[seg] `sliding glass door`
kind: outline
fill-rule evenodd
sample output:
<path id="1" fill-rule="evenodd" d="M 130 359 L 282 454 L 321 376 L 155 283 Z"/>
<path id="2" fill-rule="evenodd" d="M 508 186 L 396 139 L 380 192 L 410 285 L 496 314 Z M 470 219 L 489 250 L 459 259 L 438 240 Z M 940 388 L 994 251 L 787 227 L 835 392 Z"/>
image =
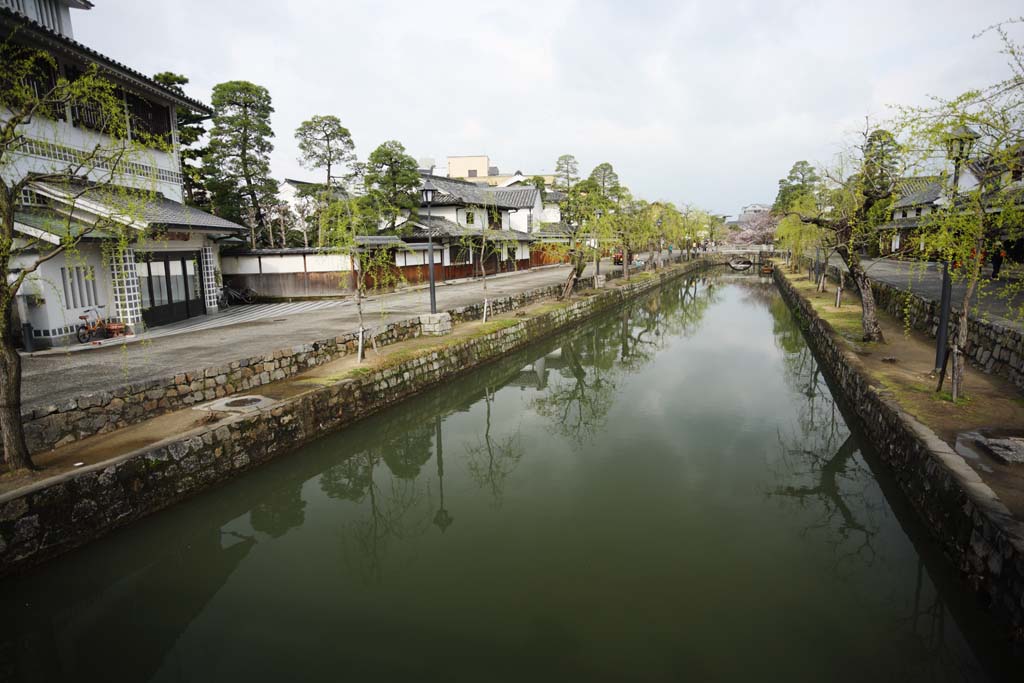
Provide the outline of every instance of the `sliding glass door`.
<path id="1" fill-rule="evenodd" d="M 198 252 L 153 252 L 137 255 L 137 265 L 144 320 L 148 326 L 165 324 L 205 313 L 205 308 Z"/>

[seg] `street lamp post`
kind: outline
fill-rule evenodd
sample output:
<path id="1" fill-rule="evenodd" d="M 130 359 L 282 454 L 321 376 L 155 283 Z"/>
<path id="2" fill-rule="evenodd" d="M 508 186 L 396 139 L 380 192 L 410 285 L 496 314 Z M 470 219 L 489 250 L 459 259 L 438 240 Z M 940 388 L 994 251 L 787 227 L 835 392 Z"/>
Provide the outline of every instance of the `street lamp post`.
<path id="1" fill-rule="evenodd" d="M 661 254 L 663 243 L 662 234 L 663 218 L 659 217 L 656 221 L 656 224 L 658 231 L 656 244 L 658 248 L 657 256 L 653 260 L 654 266 L 656 271 L 661 259 Z"/>
<path id="2" fill-rule="evenodd" d="M 597 251 L 595 262 L 595 275 L 600 275 L 600 270 L 601 254 L 599 241 L 596 229 L 594 233 L 595 248 Z M 595 216 L 598 221 L 600 220 L 603 214 L 602 210 L 598 209 L 595 212 Z"/>
<path id="3" fill-rule="evenodd" d="M 432 202 L 437 188 L 427 179 L 424 183 L 421 189 L 422 200 L 427 204 L 428 220 L 427 224 L 428 244 L 429 291 L 430 307 L 431 314 L 437 314 L 435 283 L 434 264 L 433 243 L 432 239 L 433 229 L 431 222 L 431 214 Z"/>
<path id="4" fill-rule="evenodd" d="M 936 391 L 941 391 L 944 379 L 949 352 L 948 345 L 948 327 L 951 309 L 951 283 L 948 260 L 942 260 L 942 281 L 940 301 L 940 318 L 937 332 L 935 372 L 939 379 Z M 951 131 L 945 140 L 947 155 L 953 162 L 954 168 L 950 205 L 954 211 L 958 188 L 961 164 L 968 157 L 975 142 L 980 135 L 966 126 L 960 126 Z"/>

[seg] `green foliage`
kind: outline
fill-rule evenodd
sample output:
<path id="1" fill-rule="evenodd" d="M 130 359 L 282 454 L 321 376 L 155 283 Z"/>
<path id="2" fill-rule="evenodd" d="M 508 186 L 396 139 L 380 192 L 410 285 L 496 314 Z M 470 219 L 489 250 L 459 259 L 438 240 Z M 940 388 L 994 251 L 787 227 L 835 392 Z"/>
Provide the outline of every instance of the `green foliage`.
<path id="1" fill-rule="evenodd" d="M 528 182 L 540 192 L 543 193 L 546 188 L 546 182 L 543 176 L 535 175 Z"/>
<path id="2" fill-rule="evenodd" d="M 383 143 L 370 154 L 365 165 L 364 182 L 367 194 L 381 218 L 389 229 L 394 230 L 398 217 L 404 212 L 415 213 L 420 203 L 416 191 L 421 182 L 417 162 L 407 154 L 404 147 L 400 142 L 392 140 Z"/>
<path id="3" fill-rule="evenodd" d="M 620 186 L 619 177 L 609 162 L 603 162 L 594 168 L 589 177 L 589 180 L 594 182 L 598 188 L 603 198 L 608 199 L 612 199 L 619 190 Z"/>
<path id="4" fill-rule="evenodd" d="M 789 208 L 791 212 L 782 218 L 776 230 L 776 243 L 780 248 L 789 249 L 796 255 L 803 255 L 816 248 L 824 245 L 825 233 L 823 229 L 813 224 L 804 222 L 800 219 L 800 215 L 817 215 L 818 207 L 813 194 L 802 194 L 795 197 Z"/>
<path id="5" fill-rule="evenodd" d="M 336 171 L 343 169 L 355 160 L 354 143 L 348 129 L 344 127 L 335 115 L 316 115 L 300 124 L 295 133 L 300 153 L 299 161 L 307 169 L 326 169 L 325 188 L 333 188 L 337 176 Z"/>
<path id="6" fill-rule="evenodd" d="M 211 210 L 210 197 L 206 187 L 206 174 L 201 160 L 207 149 L 199 144 L 206 132 L 204 122 L 206 117 L 186 107 L 178 106 L 176 110 L 177 129 L 181 170 L 184 179 L 183 186 L 185 203 L 204 210 Z M 188 84 L 189 80 L 186 76 L 168 72 L 162 72 L 154 75 L 154 80 L 184 95 L 183 86 Z"/>
<path id="7" fill-rule="evenodd" d="M 260 232 L 253 240 L 273 244 L 273 235 L 267 229 L 269 209 L 276 202 L 277 184 L 270 174 L 270 154 L 273 149 L 272 139 L 274 135 L 270 122 L 273 109 L 270 95 L 266 88 L 246 81 L 229 81 L 215 86 L 212 93 L 213 121 L 208 147 L 204 159 L 213 208 L 217 214 L 234 221 L 246 223 Z"/>
<path id="8" fill-rule="evenodd" d="M 794 163 L 787 177 L 779 180 L 779 189 L 772 211 L 783 213 L 790 210 L 797 198 L 803 195 L 814 193 L 817 185 L 821 179 L 815 169 L 809 162 L 802 160 Z"/>
<path id="9" fill-rule="evenodd" d="M 578 163 L 575 157 L 570 154 L 563 154 L 557 159 L 555 167 L 555 189 L 567 191 L 579 181 L 579 172 Z"/>

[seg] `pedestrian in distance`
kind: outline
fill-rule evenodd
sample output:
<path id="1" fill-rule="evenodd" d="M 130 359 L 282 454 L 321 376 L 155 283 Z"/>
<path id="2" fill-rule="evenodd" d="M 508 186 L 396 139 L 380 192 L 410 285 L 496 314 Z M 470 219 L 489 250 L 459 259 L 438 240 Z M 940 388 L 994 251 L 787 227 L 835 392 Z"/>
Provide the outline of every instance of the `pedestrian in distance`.
<path id="1" fill-rule="evenodd" d="M 992 271 L 991 280 L 999 280 L 999 275 L 1005 254 L 1002 244 L 997 243 L 993 251 L 992 258 Z"/>

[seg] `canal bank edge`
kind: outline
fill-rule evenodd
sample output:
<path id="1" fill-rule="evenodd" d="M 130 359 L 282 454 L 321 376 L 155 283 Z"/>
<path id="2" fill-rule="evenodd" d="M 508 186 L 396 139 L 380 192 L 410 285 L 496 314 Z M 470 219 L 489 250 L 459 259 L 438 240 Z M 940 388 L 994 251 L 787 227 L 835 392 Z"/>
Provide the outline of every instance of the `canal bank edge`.
<path id="1" fill-rule="evenodd" d="M 981 596 L 999 621 L 1009 626 L 1015 639 L 1024 639 L 1024 524 L 1015 519 L 998 497 L 954 450 L 929 428 L 904 411 L 892 397 L 874 385 L 864 369 L 827 322 L 818 315 L 811 303 L 794 288 L 780 268 L 775 268 L 774 278 L 787 305 L 797 314 L 808 341 L 828 377 L 854 412 L 880 456 L 893 473 L 900 487 L 933 537 L 938 541 L 971 589 Z"/>
<path id="2" fill-rule="evenodd" d="M 110 460 L 40 481 L 0 496 L 0 576 L 26 569 L 207 489 L 311 441 L 408 398 L 436 384 L 466 372 L 656 288 L 666 282 L 716 265 L 715 259 L 697 259 L 614 288 L 590 291 L 587 296 L 558 308 L 434 350 L 428 350 L 392 364 L 307 391 L 255 412 L 230 417 L 124 454 Z"/>
<path id="3" fill-rule="evenodd" d="M 357 334 L 352 332 L 240 359 L 220 365 L 185 371 L 143 382 L 129 383 L 103 391 L 70 396 L 59 403 L 29 406 L 22 410 L 22 421 L 30 454 L 41 453 L 94 435 L 107 433 L 194 405 L 248 391 L 286 378 L 355 353 L 358 346 Z M 488 315 L 495 315 L 518 309 L 540 300 L 558 296 L 562 289 L 562 283 L 533 289 L 488 301 Z M 418 337 L 422 334 L 420 317 L 413 317 L 370 329 L 377 346 L 384 346 Z M 446 310 L 454 323 L 483 318 L 483 302 Z M 592 288 L 593 276 L 579 279 L 579 289 Z M 604 277 L 609 280 L 619 275 L 614 272 Z M 671 260 L 680 261 L 681 254 Z"/>

